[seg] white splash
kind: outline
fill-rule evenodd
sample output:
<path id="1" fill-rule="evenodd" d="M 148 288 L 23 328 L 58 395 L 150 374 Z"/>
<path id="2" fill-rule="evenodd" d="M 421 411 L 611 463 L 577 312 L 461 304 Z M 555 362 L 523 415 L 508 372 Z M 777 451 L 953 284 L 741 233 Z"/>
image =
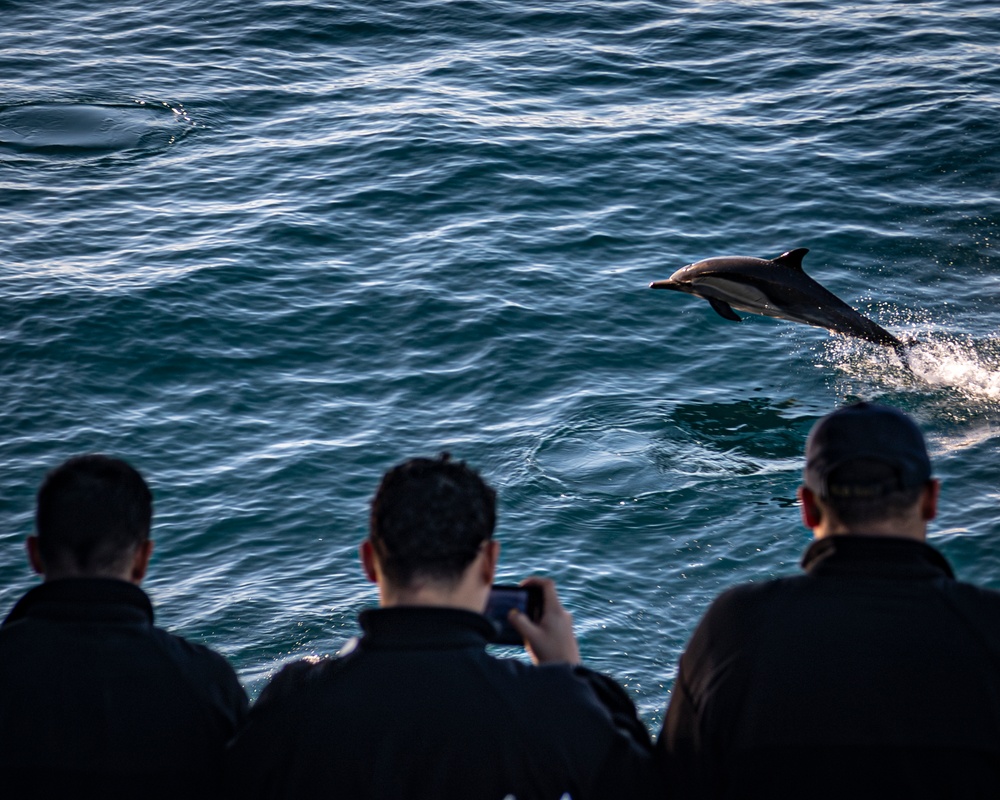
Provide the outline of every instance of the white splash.
<path id="1" fill-rule="evenodd" d="M 1000 368 L 990 352 L 985 352 L 973 343 L 961 343 L 956 341 L 941 340 L 917 343 L 903 352 L 901 358 L 912 373 L 913 378 L 931 388 L 941 388 L 953 390 L 970 398 L 979 398 L 992 401 L 1000 400 Z"/>
<path id="2" fill-rule="evenodd" d="M 869 391 L 859 390 L 860 394 L 890 392 L 947 394 L 960 397 L 972 406 L 985 404 L 991 407 L 1000 402 L 1000 339 L 993 337 L 981 341 L 936 330 L 911 332 L 914 343 L 899 351 L 859 341 L 837 337 L 828 344 L 827 352 L 841 372 L 853 379 L 869 383 Z"/>

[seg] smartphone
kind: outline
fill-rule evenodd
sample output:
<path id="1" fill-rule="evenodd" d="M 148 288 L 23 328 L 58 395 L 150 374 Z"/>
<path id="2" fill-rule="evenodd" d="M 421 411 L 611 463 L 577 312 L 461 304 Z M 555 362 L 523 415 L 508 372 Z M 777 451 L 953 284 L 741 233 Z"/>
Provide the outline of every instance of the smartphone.
<path id="1" fill-rule="evenodd" d="M 499 644 L 523 645 L 523 638 L 509 623 L 507 617 L 510 609 L 516 608 L 527 615 L 534 622 L 541 618 L 543 610 L 543 597 L 541 587 L 533 585 L 522 586 L 510 585 L 493 585 L 489 596 L 484 614 L 493 623 L 496 633 L 491 642 Z"/>

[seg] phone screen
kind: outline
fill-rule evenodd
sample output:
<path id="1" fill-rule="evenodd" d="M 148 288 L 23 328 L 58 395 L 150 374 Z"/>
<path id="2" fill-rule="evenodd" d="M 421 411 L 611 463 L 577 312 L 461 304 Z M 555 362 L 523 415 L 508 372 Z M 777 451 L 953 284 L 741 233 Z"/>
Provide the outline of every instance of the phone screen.
<path id="1" fill-rule="evenodd" d="M 493 585 L 484 613 L 493 623 L 496 633 L 492 641 L 495 643 L 516 645 L 524 643 L 522 637 L 509 623 L 507 617 L 510 610 L 516 608 L 536 622 L 541 616 L 542 604 L 540 587 L 535 586 Z"/>

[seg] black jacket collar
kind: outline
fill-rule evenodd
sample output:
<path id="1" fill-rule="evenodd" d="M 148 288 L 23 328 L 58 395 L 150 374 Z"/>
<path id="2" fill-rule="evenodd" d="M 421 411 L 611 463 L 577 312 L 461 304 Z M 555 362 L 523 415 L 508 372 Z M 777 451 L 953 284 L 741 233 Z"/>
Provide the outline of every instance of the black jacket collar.
<path id="1" fill-rule="evenodd" d="M 7 625 L 22 619 L 32 617 L 63 621 L 91 621 L 153 624 L 153 610 L 149 598 L 141 588 L 126 581 L 107 578 L 68 578 L 45 582 L 28 591 L 16 604 L 2 625 Z"/>
<path id="2" fill-rule="evenodd" d="M 483 647 L 494 634 L 493 626 L 487 618 L 474 612 L 456 608 L 421 606 L 394 606 L 364 610 L 358 618 L 365 634 L 360 644 L 366 648 L 436 649 L 478 647 Z"/>
<path id="3" fill-rule="evenodd" d="M 801 562 L 802 568 L 811 575 L 821 576 L 862 577 L 892 577 L 916 579 L 930 579 L 944 577 L 954 579 L 953 570 L 943 555 L 926 543 L 907 538 L 855 535 L 832 535 L 816 541 L 806 550 Z"/>

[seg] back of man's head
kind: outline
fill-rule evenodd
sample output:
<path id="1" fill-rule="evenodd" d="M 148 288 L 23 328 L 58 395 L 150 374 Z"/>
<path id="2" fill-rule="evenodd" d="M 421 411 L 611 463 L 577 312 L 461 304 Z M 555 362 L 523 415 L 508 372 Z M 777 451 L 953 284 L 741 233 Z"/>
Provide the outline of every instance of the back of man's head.
<path id="1" fill-rule="evenodd" d="M 817 422 L 807 439 L 804 483 L 827 509 L 844 525 L 854 527 L 891 520 L 904 514 L 916 505 L 924 487 L 931 478 L 931 466 L 924 439 L 917 425 L 904 413 L 884 405 L 862 402 L 838 409 Z"/>
<path id="2" fill-rule="evenodd" d="M 409 586 L 415 578 L 426 578 L 446 583 L 457 581 L 477 555 L 483 543 L 492 537 L 495 524 L 496 495 L 477 473 L 462 462 L 452 462 L 447 453 L 436 459 L 416 458 L 398 465 L 385 474 L 372 502 L 370 522 L 370 539 L 386 578 L 399 587 Z"/>
<path id="3" fill-rule="evenodd" d="M 71 458 L 47 474 L 38 492 L 35 524 L 39 551 L 47 568 L 96 575 L 117 571 L 131 557 L 137 546 L 148 539 L 152 520 L 152 495 L 143 477 L 125 461 L 103 455 L 91 454 Z"/>

